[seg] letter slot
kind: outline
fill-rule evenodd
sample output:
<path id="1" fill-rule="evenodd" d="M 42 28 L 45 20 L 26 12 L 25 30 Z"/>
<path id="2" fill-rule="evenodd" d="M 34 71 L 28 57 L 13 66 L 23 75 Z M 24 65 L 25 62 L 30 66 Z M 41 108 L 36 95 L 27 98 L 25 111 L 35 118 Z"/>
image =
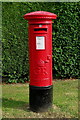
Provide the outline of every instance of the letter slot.
<path id="1" fill-rule="evenodd" d="M 47 28 L 34 28 L 34 31 L 40 31 L 47 32 Z"/>

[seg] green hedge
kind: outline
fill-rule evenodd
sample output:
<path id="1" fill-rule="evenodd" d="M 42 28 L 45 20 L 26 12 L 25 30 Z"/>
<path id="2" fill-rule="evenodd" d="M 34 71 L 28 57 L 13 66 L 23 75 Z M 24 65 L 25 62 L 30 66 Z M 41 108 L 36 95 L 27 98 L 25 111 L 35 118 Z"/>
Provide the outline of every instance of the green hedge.
<path id="1" fill-rule="evenodd" d="M 80 43 L 78 38 L 79 36 L 78 30 L 79 26 L 79 7 L 80 3 L 71 3 L 45 2 L 3 2 L 2 5 L 2 35 L 3 33 L 2 46 L 3 50 L 2 54 L 3 58 L 2 57 L 3 67 L 3 77 L 7 77 L 10 78 L 6 81 L 9 82 L 24 82 L 28 80 L 29 80 L 29 68 L 28 49 L 28 33 L 27 28 L 28 24 L 26 20 L 23 19 L 23 15 L 30 12 L 37 11 L 48 11 L 57 14 L 58 16 L 57 20 L 54 20 L 53 29 L 53 77 L 56 78 L 70 78 L 70 77 L 74 78 L 78 78 L 79 76 L 79 47 Z"/>

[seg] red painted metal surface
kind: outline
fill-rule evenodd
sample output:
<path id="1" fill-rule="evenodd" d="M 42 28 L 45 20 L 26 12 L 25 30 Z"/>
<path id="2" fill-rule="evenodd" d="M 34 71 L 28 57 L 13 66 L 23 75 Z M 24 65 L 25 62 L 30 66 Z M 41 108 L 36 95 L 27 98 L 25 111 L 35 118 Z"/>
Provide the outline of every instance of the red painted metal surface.
<path id="1" fill-rule="evenodd" d="M 44 11 L 35 11 L 37 12 L 33 12 L 25 14 L 24 17 L 25 19 L 29 20 L 32 19 L 30 20 L 35 19 L 56 19 L 57 15 L 56 14 Z"/>
<path id="2" fill-rule="evenodd" d="M 48 86 L 52 85 L 52 19 L 56 19 L 57 16 L 54 14 L 49 12 L 39 11 L 35 11 L 37 12 L 32 12 L 24 15 L 24 18 L 28 20 L 29 21 L 29 25 L 28 29 L 29 33 L 29 56 L 30 72 L 30 85 L 35 86 L 41 87 Z"/>

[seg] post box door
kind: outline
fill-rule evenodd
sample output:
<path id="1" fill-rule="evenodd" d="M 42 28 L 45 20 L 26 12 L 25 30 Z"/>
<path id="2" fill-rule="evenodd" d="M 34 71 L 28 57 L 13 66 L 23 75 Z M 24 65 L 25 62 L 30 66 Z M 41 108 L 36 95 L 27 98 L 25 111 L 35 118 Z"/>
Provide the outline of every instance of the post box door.
<path id="1" fill-rule="evenodd" d="M 30 50 L 29 48 L 30 54 L 30 80 L 31 78 L 30 82 L 30 85 L 41 86 L 47 86 L 52 85 L 52 49 L 51 32 L 49 36 L 49 31 L 52 29 L 50 24 L 48 25 L 42 25 L 40 28 L 40 25 L 30 25 L 29 30 L 29 42 Z"/>

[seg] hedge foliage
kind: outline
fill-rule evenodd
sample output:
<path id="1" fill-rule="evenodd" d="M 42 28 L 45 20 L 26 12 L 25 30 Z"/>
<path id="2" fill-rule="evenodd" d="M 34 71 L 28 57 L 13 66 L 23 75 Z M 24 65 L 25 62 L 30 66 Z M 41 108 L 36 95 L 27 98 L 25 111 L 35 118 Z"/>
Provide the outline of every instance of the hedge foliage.
<path id="1" fill-rule="evenodd" d="M 78 33 L 79 27 L 79 7 L 80 3 L 71 3 L 45 2 L 3 2 L 2 5 L 2 32 L 3 36 L 2 43 L 3 53 L 2 51 L 3 61 L 3 76 L 6 77 L 6 76 L 9 78 L 7 82 L 24 82 L 27 80 L 29 80 L 29 70 L 28 47 L 28 33 L 27 28 L 28 24 L 26 20 L 23 19 L 23 15 L 30 12 L 37 11 L 46 11 L 54 13 L 58 15 L 58 16 L 57 20 L 54 20 L 53 29 L 53 77 L 56 78 L 70 78 L 70 77 L 74 78 L 78 78 L 80 73 L 79 68 L 79 47 L 80 43 L 78 38 L 79 36 L 79 31 Z"/>

